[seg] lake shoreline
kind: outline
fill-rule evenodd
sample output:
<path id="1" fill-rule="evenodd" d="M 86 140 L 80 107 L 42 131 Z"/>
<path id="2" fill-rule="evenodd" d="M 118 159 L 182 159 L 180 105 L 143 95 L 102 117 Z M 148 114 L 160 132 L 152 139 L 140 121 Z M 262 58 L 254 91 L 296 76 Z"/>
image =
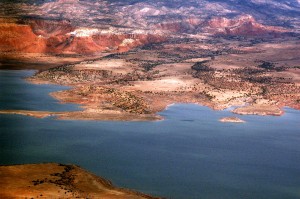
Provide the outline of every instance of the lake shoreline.
<path id="1" fill-rule="evenodd" d="M 158 121 L 164 119 L 158 113 L 177 103 L 190 103 L 208 107 L 216 111 L 225 109 L 236 105 L 216 104 L 212 102 L 204 101 L 203 103 L 199 102 L 195 102 L 193 98 L 188 96 L 181 102 L 181 94 L 178 97 L 170 96 L 174 99 L 166 99 L 166 101 L 162 101 L 157 98 L 160 96 L 152 96 L 152 101 L 155 101 L 159 103 L 153 103 L 151 109 L 150 113 L 146 113 L 134 111 L 132 112 L 124 111 L 121 107 L 117 109 L 113 107 L 99 107 L 99 105 L 95 106 L 93 102 L 83 102 L 81 96 L 79 96 L 72 98 L 72 94 L 77 91 L 76 88 L 79 85 L 73 85 L 67 84 L 63 86 L 67 86 L 71 87 L 67 90 L 54 92 L 48 94 L 62 103 L 71 103 L 76 104 L 82 108 L 82 111 L 72 111 L 62 112 L 40 111 L 18 110 L 1 110 L 0 114 L 17 114 L 39 118 L 43 118 L 53 116 L 60 120 L 88 120 L 111 121 Z M 282 107 L 274 104 L 268 105 L 266 101 L 253 105 L 239 106 L 230 111 L 239 115 L 256 115 L 265 116 L 269 115 L 274 116 L 280 116 L 284 114 Z M 25 78 L 25 81 L 30 84 L 37 84 L 41 85 L 46 84 L 58 85 L 59 84 L 49 81 L 42 80 L 33 76 Z M 100 87 L 105 91 L 110 88 Z M 122 91 L 116 91 L 120 93 L 123 95 Z"/>

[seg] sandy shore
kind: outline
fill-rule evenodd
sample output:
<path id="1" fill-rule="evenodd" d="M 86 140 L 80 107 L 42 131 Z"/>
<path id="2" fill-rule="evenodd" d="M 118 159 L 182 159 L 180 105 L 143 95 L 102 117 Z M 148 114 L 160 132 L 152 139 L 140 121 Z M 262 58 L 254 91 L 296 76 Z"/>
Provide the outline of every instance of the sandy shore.
<path id="1" fill-rule="evenodd" d="M 32 164 L 8 166 L 0 166 L 0 198 L 76 198 L 92 198 L 115 199 L 153 199 L 157 198 L 141 193 L 125 189 L 114 187 L 110 181 L 97 176 L 74 165 L 65 165 L 53 163 L 46 164 Z"/>
<path id="2" fill-rule="evenodd" d="M 155 121 L 164 119 L 161 116 L 153 114 L 141 114 L 139 115 L 127 113 L 121 113 L 117 111 L 107 111 L 95 112 L 85 111 L 63 112 L 57 112 L 39 111 L 17 110 L 0 110 L 0 114 L 12 114 L 28 116 L 42 119 L 43 118 L 49 117 L 51 116 L 61 120 L 90 120 L 111 121 Z"/>
<path id="3" fill-rule="evenodd" d="M 0 114 L 14 114 L 28 116 L 38 118 L 45 118 L 51 116 L 55 116 L 56 114 L 55 112 L 41 111 L 36 111 L 20 110 L 0 110 Z"/>

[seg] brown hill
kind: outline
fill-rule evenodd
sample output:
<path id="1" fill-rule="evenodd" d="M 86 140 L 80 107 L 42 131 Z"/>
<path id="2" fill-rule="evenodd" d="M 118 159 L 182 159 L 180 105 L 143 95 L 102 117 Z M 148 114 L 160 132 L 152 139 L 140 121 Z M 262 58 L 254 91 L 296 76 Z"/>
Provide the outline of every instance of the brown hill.
<path id="1" fill-rule="evenodd" d="M 110 181 L 106 180 L 84 170 L 77 166 L 71 165 L 64 165 L 60 164 L 51 163 L 47 164 L 34 164 L 10 166 L 0 166 L 0 184 L 1 188 L 0 193 L 0 198 L 75 198 L 92 198 L 115 199 L 153 199 L 155 198 L 138 192 L 125 189 L 117 188 L 112 185 Z"/>

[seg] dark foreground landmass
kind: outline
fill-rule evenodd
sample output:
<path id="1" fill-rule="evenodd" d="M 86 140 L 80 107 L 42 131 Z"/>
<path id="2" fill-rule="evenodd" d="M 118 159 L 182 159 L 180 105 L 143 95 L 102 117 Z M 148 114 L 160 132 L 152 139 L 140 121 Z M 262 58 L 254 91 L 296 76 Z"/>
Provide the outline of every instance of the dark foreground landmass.
<path id="1" fill-rule="evenodd" d="M 95 175 L 75 165 L 67 165 L 52 163 L 48 163 L 46 164 L 30 164 L 24 165 L 0 166 L 0 198 L 4 199 L 9 198 L 91 198 L 114 199 L 153 199 L 157 198 L 138 192 L 120 188 L 114 187 L 111 182 Z"/>

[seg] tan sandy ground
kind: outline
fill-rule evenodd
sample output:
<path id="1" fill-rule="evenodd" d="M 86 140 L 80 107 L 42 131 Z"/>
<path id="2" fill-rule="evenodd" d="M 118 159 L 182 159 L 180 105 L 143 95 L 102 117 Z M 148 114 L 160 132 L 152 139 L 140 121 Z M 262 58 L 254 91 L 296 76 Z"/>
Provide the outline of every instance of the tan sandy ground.
<path id="1" fill-rule="evenodd" d="M 88 172 L 77 166 L 71 165 L 64 165 L 53 163 L 46 164 L 33 164 L 9 166 L 0 166 L 0 199 L 19 198 L 91 198 L 114 199 L 149 199 L 156 198 L 141 193 L 124 189 L 114 187 L 111 182 L 96 176 L 93 174 Z"/>

